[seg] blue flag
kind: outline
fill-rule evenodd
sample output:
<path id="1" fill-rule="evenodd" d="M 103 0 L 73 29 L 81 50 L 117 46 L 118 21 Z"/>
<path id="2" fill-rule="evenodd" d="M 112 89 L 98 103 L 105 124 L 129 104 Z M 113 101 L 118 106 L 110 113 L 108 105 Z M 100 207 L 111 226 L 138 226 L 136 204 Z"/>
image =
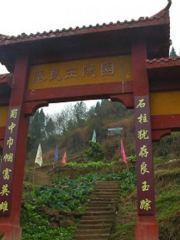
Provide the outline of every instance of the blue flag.
<path id="1" fill-rule="evenodd" d="M 95 130 L 93 131 L 92 140 L 90 141 L 95 142 L 96 142 L 96 131 Z"/>
<path id="2" fill-rule="evenodd" d="M 57 145 L 56 146 L 54 159 L 56 161 L 60 160 L 59 159 L 59 157 Z"/>

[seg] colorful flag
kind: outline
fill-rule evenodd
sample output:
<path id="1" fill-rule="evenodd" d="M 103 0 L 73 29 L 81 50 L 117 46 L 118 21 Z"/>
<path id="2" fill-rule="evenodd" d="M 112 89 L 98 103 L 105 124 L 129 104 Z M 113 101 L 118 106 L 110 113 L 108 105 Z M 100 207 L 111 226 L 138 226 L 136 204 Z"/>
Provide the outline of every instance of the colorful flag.
<path id="1" fill-rule="evenodd" d="M 124 147 L 123 140 L 121 137 L 121 152 L 122 158 L 125 164 L 127 164 L 127 159 Z"/>
<path id="2" fill-rule="evenodd" d="M 35 163 L 39 164 L 41 167 L 43 163 L 42 155 L 42 151 L 41 144 L 39 144 L 36 156 L 35 161 Z"/>
<path id="3" fill-rule="evenodd" d="M 56 144 L 55 154 L 54 159 L 56 161 L 60 160 L 59 159 L 58 148 Z"/>
<path id="4" fill-rule="evenodd" d="M 93 131 L 92 140 L 90 141 L 95 142 L 96 142 L 96 131 L 95 130 Z"/>
<path id="5" fill-rule="evenodd" d="M 66 164 L 67 162 L 67 154 L 65 150 L 63 157 L 61 161 L 61 164 Z"/>

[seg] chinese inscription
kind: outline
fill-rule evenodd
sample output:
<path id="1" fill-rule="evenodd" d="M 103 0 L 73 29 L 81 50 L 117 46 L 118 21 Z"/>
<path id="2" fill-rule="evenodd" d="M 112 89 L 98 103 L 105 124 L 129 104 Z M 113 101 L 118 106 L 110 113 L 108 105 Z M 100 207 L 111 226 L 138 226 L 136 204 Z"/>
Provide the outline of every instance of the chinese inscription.
<path id="1" fill-rule="evenodd" d="M 149 98 L 150 97 L 146 96 L 135 97 L 135 107 L 136 129 L 136 144 L 137 158 L 138 180 L 138 209 L 139 215 L 152 215 L 154 212 L 154 187 L 152 165 L 153 165 L 152 158 L 152 147 L 151 132 L 150 117 L 149 102 Z"/>
<path id="2" fill-rule="evenodd" d="M 115 56 L 103 58 L 95 58 L 78 60 L 63 62 L 52 63 L 40 65 L 35 65 L 31 67 L 30 72 L 29 80 L 29 84 L 28 89 L 37 89 L 43 86 L 43 88 L 47 88 L 51 87 L 76 85 L 96 83 L 113 82 L 117 82 L 132 81 L 132 67 L 131 56 Z M 139 105 L 143 105 L 143 101 L 142 103 Z"/>
<path id="3" fill-rule="evenodd" d="M 8 121 L 6 129 L 6 133 L 5 138 L 3 152 L 2 162 L 0 174 L 0 216 L 9 216 L 10 212 L 11 202 L 11 196 L 13 180 L 14 163 L 14 159 L 16 148 L 16 142 L 18 130 L 20 114 L 20 107 L 13 107 L 9 109 L 8 117 Z M 39 79 L 40 77 L 42 75 L 39 75 Z"/>

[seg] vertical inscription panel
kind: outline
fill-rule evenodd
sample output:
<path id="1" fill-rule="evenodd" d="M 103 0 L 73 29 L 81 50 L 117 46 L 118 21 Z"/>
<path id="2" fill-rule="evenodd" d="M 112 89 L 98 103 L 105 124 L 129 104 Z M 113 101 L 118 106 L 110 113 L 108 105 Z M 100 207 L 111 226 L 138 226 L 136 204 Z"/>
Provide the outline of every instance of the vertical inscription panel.
<path id="1" fill-rule="evenodd" d="M 139 97 L 135 97 L 135 122 L 136 134 L 135 138 L 136 144 L 137 166 L 137 176 L 138 206 L 138 215 L 155 215 L 155 207 L 154 184 L 154 171 L 153 164 L 152 147 L 151 126 L 150 117 L 149 100 L 149 96 L 141 96 Z"/>
<path id="2" fill-rule="evenodd" d="M 13 183 L 14 167 L 15 163 L 14 162 L 16 151 L 16 143 L 19 125 L 20 113 L 20 107 L 10 107 L 9 109 L 8 116 L 8 120 L 6 128 L 5 138 L 3 151 L 2 162 L 0 170 L 0 217 L 10 216 L 11 207 L 12 187 Z"/>

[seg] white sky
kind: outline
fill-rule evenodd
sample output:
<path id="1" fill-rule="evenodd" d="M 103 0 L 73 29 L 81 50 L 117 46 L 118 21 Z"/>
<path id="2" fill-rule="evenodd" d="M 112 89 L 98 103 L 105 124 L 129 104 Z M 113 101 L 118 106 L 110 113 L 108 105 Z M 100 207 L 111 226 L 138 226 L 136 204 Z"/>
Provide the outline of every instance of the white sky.
<path id="1" fill-rule="evenodd" d="M 135 19 L 145 16 L 151 16 L 153 15 L 165 7 L 168 1 L 166 0 L 93 0 L 89 1 L 85 0 L 0 0 L 0 6 L 1 10 L 0 15 L 0 34 L 9 35 L 17 35 L 24 32 L 25 34 L 47 31 L 78 26 L 80 27 L 84 25 L 86 26 L 91 25 L 121 21 Z M 180 22 L 180 0 L 172 0 L 173 3 L 170 10 L 170 37 L 178 55 L 180 52 L 180 30 L 179 26 Z M 51 113 L 58 110 L 59 112 L 59 105 L 54 105 L 57 107 L 48 107 L 46 112 Z M 4 67 L 0 66 L 0 74 L 7 72 Z"/>

